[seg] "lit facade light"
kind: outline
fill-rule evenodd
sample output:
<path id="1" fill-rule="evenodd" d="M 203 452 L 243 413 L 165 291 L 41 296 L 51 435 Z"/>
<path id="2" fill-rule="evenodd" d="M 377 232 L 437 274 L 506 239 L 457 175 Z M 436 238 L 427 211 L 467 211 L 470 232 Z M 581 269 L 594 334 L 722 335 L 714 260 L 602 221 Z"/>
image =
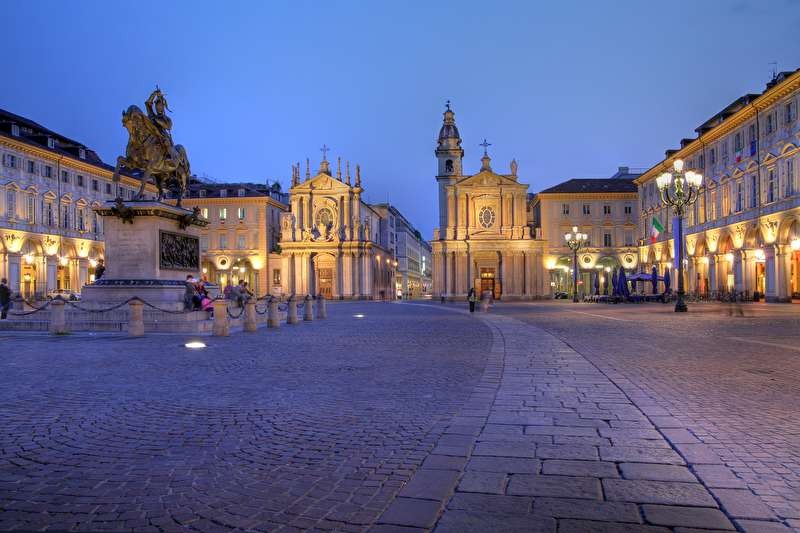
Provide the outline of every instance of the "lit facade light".
<path id="1" fill-rule="evenodd" d="M 673 169 L 674 167 L 675 172 L 679 173 L 683 171 L 684 165 L 684 161 L 680 159 L 676 159 L 673 164 Z"/>
<path id="2" fill-rule="evenodd" d="M 792 250 L 795 251 L 800 250 L 800 238 L 794 238 L 793 240 L 792 238 L 790 245 Z"/>

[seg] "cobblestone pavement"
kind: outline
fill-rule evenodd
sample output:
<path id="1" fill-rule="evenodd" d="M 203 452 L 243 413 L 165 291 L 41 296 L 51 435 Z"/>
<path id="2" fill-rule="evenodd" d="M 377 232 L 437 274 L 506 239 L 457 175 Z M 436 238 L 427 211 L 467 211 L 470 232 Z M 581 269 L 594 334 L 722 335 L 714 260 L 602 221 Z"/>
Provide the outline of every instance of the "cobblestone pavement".
<path id="1" fill-rule="evenodd" d="M 593 532 L 787 531 L 794 522 L 754 486 L 757 479 L 773 480 L 775 456 L 789 465 L 796 461 L 797 425 L 788 423 L 797 406 L 797 327 L 795 315 L 740 317 L 732 327 L 709 313 L 694 313 L 688 338 L 675 353 L 665 346 L 678 319 L 657 306 L 619 307 L 542 303 L 496 306 L 491 314 L 467 316 L 462 306 L 352 303 L 332 305 L 330 320 L 206 340 L 210 347 L 195 352 L 183 348 L 184 336 L 150 336 L 145 338 L 4 336 L 0 382 L 0 529 L 133 530 L 192 530 L 434 532 L 504 531 Z M 796 492 L 791 466 L 774 479 Z M 769 474 L 748 460 L 762 452 Z M 727 345 L 713 336 L 731 332 L 740 339 Z M 753 480 L 732 469 L 740 462 L 753 474 Z M 790 505 L 792 495 L 783 491 L 780 503 Z"/>
<path id="2" fill-rule="evenodd" d="M 554 334 L 603 371 L 645 413 L 650 421 L 689 464 L 691 470 L 710 490 L 729 515 L 747 519 L 773 519 L 777 515 L 784 523 L 800 530 L 800 306 L 752 304 L 742 306 L 744 317 L 727 305 L 701 304 L 690 306 L 689 314 L 674 314 L 670 306 L 581 304 L 567 302 L 497 305 L 492 311 L 520 319 Z"/>
<path id="3" fill-rule="evenodd" d="M 79 336 L 65 337 L 3 336 L 0 363 L 0 528 L 102 531 L 190 529 L 204 531 L 242 529 L 287 531 L 312 528 L 359 531 L 374 523 L 434 447 L 456 409 L 463 405 L 482 374 L 492 337 L 487 326 L 456 313 L 383 304 L 331 304 L 330 319 L 222 338 L 205 338 L 209 348 L 191 351 L 182 347 L 185 336 L 149 336 L 142 339 Z"/>

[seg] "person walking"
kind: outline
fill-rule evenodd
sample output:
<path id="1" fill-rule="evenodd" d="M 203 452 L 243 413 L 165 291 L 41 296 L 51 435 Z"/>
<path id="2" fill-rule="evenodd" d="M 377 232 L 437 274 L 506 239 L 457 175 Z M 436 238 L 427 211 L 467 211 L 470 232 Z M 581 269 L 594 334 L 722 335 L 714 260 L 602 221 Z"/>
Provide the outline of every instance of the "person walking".
<path id="1" fill-rule="evenodd" d="M 10 306 L 11 298 L 11 293 L 10 289 L 7 284 L 7 279 L 3 277 L 0 281 L 0 319 L 7 319 L 7 314 Z"/>
<path id="2" fill-rule="evenodd" d="M 471 287 L 468 294 L 468 298 L 470 313 L 474 313 L 477 299 L 475 289 Z"/>

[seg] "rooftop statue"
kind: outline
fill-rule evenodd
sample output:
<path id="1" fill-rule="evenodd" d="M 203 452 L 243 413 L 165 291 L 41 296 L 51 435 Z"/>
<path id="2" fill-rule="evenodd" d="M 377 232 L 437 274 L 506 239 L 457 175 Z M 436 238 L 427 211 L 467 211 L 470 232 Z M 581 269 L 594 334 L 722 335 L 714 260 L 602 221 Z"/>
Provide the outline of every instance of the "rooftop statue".
<path id="1" fill-rule="evenodd" d="M 158 189 L 158 202 L 163 199 L 167 190 L 176 197 L 178 208 L 186 191 L 190 172 L 188 157 L 183 146 L 173 144 L 171 133 L 172 121 L 166 114 L 169 109 L 165 96 L 157 86 L 145 103 L 147 115 L 137 105 L 132 105 L 122 113 L 122 125 L 130 132 L 125 156 L 118 157 L 113 179 L 118 182 L 120 169 L 125 168 L 141 176 L 141 185 L 135 199 L 141 199 L 146 185 L 152 178 Z"/>

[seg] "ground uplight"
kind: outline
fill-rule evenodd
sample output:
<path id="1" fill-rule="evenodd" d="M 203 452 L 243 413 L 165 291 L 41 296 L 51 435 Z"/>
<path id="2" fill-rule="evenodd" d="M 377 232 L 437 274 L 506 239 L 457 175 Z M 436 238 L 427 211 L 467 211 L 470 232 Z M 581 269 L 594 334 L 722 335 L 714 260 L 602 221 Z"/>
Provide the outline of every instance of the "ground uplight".
<path id="1" fill-rule="evenodd" d="M 205 348 L 206 346 L 205 342 L 199 341 L 190 341 L 185 344 L 185 347 L 191 349 L 196 349 Z"/>

